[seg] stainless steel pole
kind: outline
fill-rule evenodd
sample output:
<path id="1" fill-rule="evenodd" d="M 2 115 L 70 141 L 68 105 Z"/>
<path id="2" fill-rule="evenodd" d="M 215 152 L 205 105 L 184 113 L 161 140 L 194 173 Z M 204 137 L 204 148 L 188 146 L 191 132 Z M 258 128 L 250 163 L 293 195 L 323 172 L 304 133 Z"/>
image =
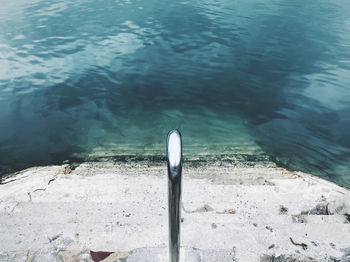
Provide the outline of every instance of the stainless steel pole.
<path id="1" fill-rule="evenodd" d="M 168 177 L 168 200 L 169 222 L 169 242 L 170 262 L 178 262 L 180 253 L 180 234 L 181 212 L 181 190 L 182 168 L 182 141 L 180 132 L 176 130 L 173 130 L 168 133 L 167 140 L 167 155 Z"/>

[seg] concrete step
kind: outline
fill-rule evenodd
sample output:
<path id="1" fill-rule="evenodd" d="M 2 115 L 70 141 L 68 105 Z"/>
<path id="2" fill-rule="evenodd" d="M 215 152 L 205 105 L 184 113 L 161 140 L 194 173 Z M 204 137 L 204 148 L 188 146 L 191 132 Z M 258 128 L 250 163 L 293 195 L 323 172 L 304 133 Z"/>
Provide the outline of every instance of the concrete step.
<path id="1" fill-rule="evenodd" d="M 47 182 L 54 178 L 49 176 L 43 180 L 39 180 L 29 186 L 20 184 L 11 190 L 0 192 L 0 211 L 7 212 L 17 212 L 23 210 L 26 205 L 31 205 L 36 203 L 41 206 L 50 205 L 57 205 L 56 209 L 59 210 L 61 206 L 70 205 L 71 211 L 78 204 L 84 208 L 85 202 L 95 210 L 102 208 L 107 212 L 115 202 L 119 208 L 113 207 L 114 210 L 126 210 L 131 207 L 148 214 L 151 209 L 155 214 L 163 212 L 167 206 L 167 179 L 164 175 L 152 176 L 139 175 L 139 176 L 116 175 L 111 172 L 98 175 L 90 176 L 82 176 L 74 174 L 62 175 L 49 184 Z M 322 215 L 329 214 L 343 214 L 342 207 L 349 197 L 342 191 L 330 190 L 323 186 L 310 184 L 310 182 L 289 180 L 288 186 L 283 186 L 284 180 L 272 180 L 279 185 L 243 185 L 219 184 L 207 179 L 200 179 L 184 178 L 183 185 L 183 205 L 185 212 L 191 213 L 205 211 L 205 207 L 218 213 L 223 213 L 230 209 L 236 214 L 250 215 L 257 214 L 268 216 L 283 214 L 296 215 L 318 214 Z M 72 185 L 71 180 L 74 179 L 74 190 L 68 190 Z M 105 181 L 114 181 L 109 183 Z"/>
<path id="2" fill-rule="evenodd" d="M 259 255 L 275 253 L 292 254 L 297 252 L 315 257 L 319 255 L 338 255 L 349 247 L 349 240 L 350 228 L 348 224 L 325 224 L 321 225 L 307 224 L 263 225 L 254 226 L 249 224 L 221 223 L 216 223 L 214 228 L 212 223 L 192 223 L 182 224 L 182 237 L 181 246 L 186 247 L 197 248 L 205 250 L 226 250 L 234 248 L 246 256 L 250 254 L 255 259 L 251 261 L 257 261 Z M 1 227 L 0 231 L 1 237 L 7 236 L 6 241 L 1 241 L 1 251 L 12 252 L 20 250 L 39 250 L 43 248 L 58 250 L 65 250 L 70 249 L 81 250 L 86 249 L 113 252 L 129 251 L 138 248 L 166 246 L 168 237 L 167 232 L 167 225 L 163 223 L 150 225 L 141 223 L 137 225 L 110 223 L 76 223 L 31 224 L 7 225 Z M 302 243 L 306 245 L 306 251 L 300 246 L 292 244 L 291 237 L 295 243 Z"/>
<path id="3" fill-rule="evenodd" d="M 117 221 L 121 223 L 133 223 L 137 224 L 142 223 L 146 224 L 155 222 L 154 217 L 167 217 L 167 208 L 165 203 L 146 205 L 142 205 L 142 203 L 121 202 L 117 203 L 77 202 L 19 202 L 16 206 L 9 208 L 4 212 L 0 212 L 0 224 L 21 224 L 24 217 L 26 223 L 36 224 L 55 223 L 68 223 L 72 221 L 88 222 L 111 223 Z M 345 223 L 348 217 L 342 214 L 322 215 L 305 213 L 301 214 L 286 214 L 288 213 L 274 214 L 260 213 L 255 210 L 252 212 L 245 212 L 239 209 L 214 209 L 210 206 L 206 204 L 197 206 L 197 208 L 189 210 L 183 209 L 182 217 L 187 221 L 230 223 L 256 223 L 265 224 L 269 223 L 278 224 L 301 223 L 311 223 L 315 224 L 330 223 Z M 103 213 L 103 217 L 98 215 Z M 64 211 L 64 216 L 61 215 Z"/>
<path id="4" fill-rule="evenodd" d="M 10 252 L 0 252 L 0 261 L 7 261 L 57 261 L 58 258 L 60 262 L 87 261 L 92 261 L 92 257 L 107 257 L 102 261 L 107 262 L 116 262 L 120 261 L 135 262 L 168 262 L 169 260 L 168 249 L 163 246 L 161 247 L 151 247 L 139 248 L 126 252 L 102 252 L 87 250 L 65 250 L 57 252 L 45 250 L 30 250 Z M 221 250 L 203 250 L 196 248 L 191 248 L 183 247 L 181 250 L 181 254 L 180 262 L 196 262 L 201 261 L 206 262 L 217 261 L 228 262 L 237 261 L 235 257 L 235 249 Z"/>
<path id="5" fill-rule="evenodd" d="M 168 238 L 168 225 L 166 219 L 160 218 L 157 223 L 121 223 L 118 221 L 106 222 L 94 221 L 88 222 L 80 221 L 43 223 L 26 223 L 24 218 L 21 224 L 6 224 L 0 227 L 1 237 L 8 236 L 7 241 L 1 241 L 1 250 L 13 251 L 30 247 L 37 249 L 44 245 L 52 242 L 57 236 L 70 238 L 83 246 L 87 246 L 94 249 L 109 250 L 115 250 L 116 247 L 121 250 L 130 249 L 136 244 L 143 246 L 153 246 L 166 245 Z M 190 220 L 182 224 L 182 245 L 203 248 L 228 248 L 232 245 L 238 247 L 242 247 L 245 245 L 253 244 L 265 248 L 272 244 L 283 243 L 290 248 L 294 248 L 288 237 L 310 244 L 312 241 L 329 245 L 333 242 L 338 248 L 346 248 L 349 244 L 350 224 L 339 223 L 323 224 L 293 223 L 287 224 L 259 224 L 241 223 L 199 222 Z"/>
<path id="6" fill-rule="evenodd" d="M 68 166 L 57 166 L 28 169 L 4 180 L 4 184 L 0 185 L 0 261 L 92 261 L 91 251 L 113 252 L 113 256 L 108 261 L 167 261 L 168 225 L 167 200 L 167 180 L 164 167 L 154 166 L 122 166 L 111 163 L 86 163 L 73 170 Z M 318 261 L 345 261 L 350 253 L 350 226 L 348 214 L 350 214 L 350 194 L 348 190 L 318 178 L 306 174 L 290 172 L 274 168 L 256 167 L 215 166 L 205 167 L 200 166 L 185 169 L 183 184 L 183 205 L 181 231 L 182 261 L 275 261 Z"/>

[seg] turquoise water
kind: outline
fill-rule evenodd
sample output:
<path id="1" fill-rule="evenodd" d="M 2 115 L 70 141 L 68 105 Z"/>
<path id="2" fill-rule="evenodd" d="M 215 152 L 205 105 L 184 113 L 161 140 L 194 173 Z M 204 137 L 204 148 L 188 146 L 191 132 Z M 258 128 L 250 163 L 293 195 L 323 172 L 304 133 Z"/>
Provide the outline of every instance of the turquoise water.
<path id="1" fill-rule="evenodd" d="M 171 128 L 179 128 L 183 134 L 186 157 L 231 154 L 240 154 L 250 156 L 267 156 L 279 165 L 316 174 L 343 185 L 350 186 L 350 1 L 259 0 L 175 1 L 164 0 L 112 1 L 108 0 L 76 1 L 2 0 L 0 10 L 0 167 L 2 173 L 34 165 L 58 163 L 67 160 L 95 159 L 105 156 L 158 156 L 165 153 L 165 135 Z"/>

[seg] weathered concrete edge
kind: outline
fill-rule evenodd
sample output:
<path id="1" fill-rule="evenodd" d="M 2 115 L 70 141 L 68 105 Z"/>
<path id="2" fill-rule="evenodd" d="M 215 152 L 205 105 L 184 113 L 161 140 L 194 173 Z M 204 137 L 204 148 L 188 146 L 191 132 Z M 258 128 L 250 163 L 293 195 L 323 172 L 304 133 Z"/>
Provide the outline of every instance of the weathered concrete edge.
<path id="1" fill-rule="evenodd" d="M 260 163 L 258 162 L 254 164 L 241 162 L 235 163 L 228 161 L 192 162 L 184 162 L 184 177 L 213 180 L 222 179 L 223 172 L 230 171 L 229 177 L 225 172 L 225 179 L 239 178 L 243 179 L 243 184 L 246 177 L 242 176 L 236 172 L 230 172 L 233 170 L 254 169 L 258 171 L 256 177 L 250 177 L 250 179 L 257 179 L 263 177 L 268 176 L 270 180 L 279 179 L 287 179 L 300 178 L 308 181 L 311 183 L 318 183 L 331 188 L 336 191 L 345 192 L 349 191 L 350 189 L 342 185 L 337 184 L 315 175 L 299 171 L 291 171 L 284 168 L 278 167 L 274 164 L 270 162 Z M 132 173 L 132 171 L 144 171 L 148 169 L 157 169 L 161 172 L 166 172 L 166 161 L 154 161 L 119 162 L 109 161 L 87 161 L 79 163 L 57 165 L 37 166 L 30 167 L 22 170 L 6 174 L 0 177 L 0 185 L 4 185 L 28 176 L 27 173 L 33 173 L 44 171 L 45 169 L 58 168 L 63 172 L 56 173 L 59 174 L 75 173 L 77 174 L 81 173 L 81 168 L 85 169 L 90 169 L 101 172 L 126 171 L 128 175 L 140 175 L 138 172 Z M 142 175 L 150 175 L 151 172 L 147 173 L 143 172 Z M 210 176 L 207 175 L 205 171 L 210 172 Z"/>

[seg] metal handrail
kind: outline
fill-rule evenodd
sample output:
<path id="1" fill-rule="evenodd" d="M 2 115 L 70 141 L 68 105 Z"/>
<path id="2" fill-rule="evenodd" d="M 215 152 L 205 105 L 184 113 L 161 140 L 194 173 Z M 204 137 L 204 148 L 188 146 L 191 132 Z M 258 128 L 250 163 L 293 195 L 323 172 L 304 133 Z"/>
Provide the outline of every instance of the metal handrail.
<path id="1" fill-rule="evenodd" d="M 169 222 L 169 244 L 170 262 L 178 262 L 180 254 L 180 235 L 181 213 L 181 191 L 182 169 L 182 140 L 180 132 L 177 130 L 173 130 L 168 133 L 167 140 L 167 155 L 168 177 L 168 200 Z"/>

